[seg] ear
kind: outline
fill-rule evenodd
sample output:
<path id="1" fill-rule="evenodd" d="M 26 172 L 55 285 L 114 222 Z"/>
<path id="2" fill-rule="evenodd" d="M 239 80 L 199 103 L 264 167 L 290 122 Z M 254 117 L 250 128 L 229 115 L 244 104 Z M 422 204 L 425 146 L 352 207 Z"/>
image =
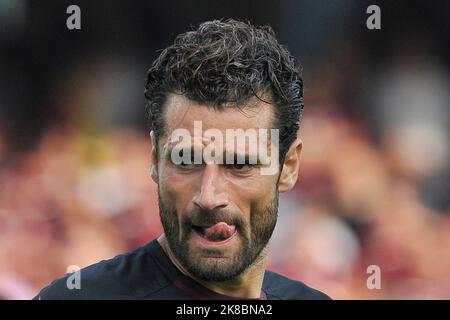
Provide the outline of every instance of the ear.
<path id="1" fill-rule="evenodd" d="M 150 170 L 150 174 L 153 180 L 157 185 L 158 183 L 158 162 L 157 147 L 157 143 L 155 134 L 153 130 L 150 132 L 151 144 L 151 157 Z"/>
<path id="2" fill-rule="evenodd" d="M 301 139 L 297 138 L 290 147 L 285 157 L 284 163 L 282 171 L 280 175 L 279 184 L 279 192 L 285 192 L 291 190 L 295 185 L 298 177 L 300 165 L 300 158 L 303 144 Z"/>

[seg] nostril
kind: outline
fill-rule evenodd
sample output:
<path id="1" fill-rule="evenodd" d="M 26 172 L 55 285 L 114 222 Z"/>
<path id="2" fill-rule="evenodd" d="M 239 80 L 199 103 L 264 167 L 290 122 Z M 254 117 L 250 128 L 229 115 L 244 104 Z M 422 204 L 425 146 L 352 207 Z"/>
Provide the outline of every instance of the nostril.
<path id="1" fill-rule="evenodd" d="M 216 195 L 212 194 L 205 196 L 205 194 L 201 194 L 194 198 L 192 203 L 201 209 L 208 210 L 212 210 L 220 208 L 226 207 L 229 203 L 227 195 L 223 193 Z"/>

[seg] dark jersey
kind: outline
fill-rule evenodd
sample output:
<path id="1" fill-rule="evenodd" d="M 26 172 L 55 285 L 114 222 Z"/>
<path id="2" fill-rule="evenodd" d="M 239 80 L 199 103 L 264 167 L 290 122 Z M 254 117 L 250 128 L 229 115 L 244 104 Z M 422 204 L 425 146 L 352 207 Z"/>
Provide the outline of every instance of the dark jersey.
<path id="1" fill-rule="evenodd" d="M 169 299 L 213 299 L 217 300 L 224 299 L 237 299 L 232 297 L 217 293 L 203 286 L 191 278 L 181 273 L 166 255 L 156 239 L 132 252 L 117 256 L 109 260 L 105 260 L 80 270 L 79 288 L 69 289 L 71 281 L 70 274 L 55 281 L 50 285 L 42 290 L 34 299 Z M 328 296 L 298 281 L 291 280 L 274 272 L 266 271 L 264 278 L 260 299 L 278 300 L 283 299 L 329 299 Z"/>

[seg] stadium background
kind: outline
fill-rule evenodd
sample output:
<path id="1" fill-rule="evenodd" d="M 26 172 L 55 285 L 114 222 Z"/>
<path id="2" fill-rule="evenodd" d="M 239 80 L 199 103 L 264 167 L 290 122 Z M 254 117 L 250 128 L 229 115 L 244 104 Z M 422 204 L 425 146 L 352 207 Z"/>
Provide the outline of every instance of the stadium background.
<path id="1" fill-rule="evenodd" d="M 280 216 L 271 247 L 270 268 L 322 290 L 337 299 L 450 298 L 450 162 L 449 158 L 450 94 L 450 3 L 446 1 L 245 1 L 48 1 L 0 0 L 0 298 L 5 299 L 29 299 L 52 280 L 64 275 L 69 265 L 84 266 L 134 248 L 158 236 L 161 231 L 157 207 L 155 186 L 149 176 L 149 142 L 145 124 L 143 88 L 146 71 L 160 49 L 168 45 L 175 35 L 204 20 L 233 17 L 248 19 L 256 24 L 271 24 L 280 39 L 303 63 L 306 107 L 300 132 L 304 145 L 300 178 L 295 190 L 281 197 Z M 66 30 L 66 7 L 75 3 L 81 7 L 82 31 Z M 381 30 L 368 30 L 366 9 L 372 3 L 381 7 Z M 381 290 L 369 290 L 366 285 L 369 265 L 378 265 L 381 271 Z"/>

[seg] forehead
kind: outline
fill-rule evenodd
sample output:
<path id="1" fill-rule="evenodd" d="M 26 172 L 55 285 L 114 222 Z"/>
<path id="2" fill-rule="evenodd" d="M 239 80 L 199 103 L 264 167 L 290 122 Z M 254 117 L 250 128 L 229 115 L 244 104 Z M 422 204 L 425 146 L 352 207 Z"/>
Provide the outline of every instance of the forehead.
<path id="1" fill-rule="evenodd" d="M 203 130 L 212 129 L 217 129 L 223 131 L 227 129 L 267 129 L 273 127 L 274 117 L 273 105 L 254 97 L 247 102 L 244 106 L 226 106 L 221 110 L 217 110 L 210 106 L 190 100 L 183 95 L 169 94 L 164 111 L 165 133 L 169 134 L 174 130 L 178 128 L 183 128 L 193 132 L 194 125 L 194 121 L 201 121 Z"/>

